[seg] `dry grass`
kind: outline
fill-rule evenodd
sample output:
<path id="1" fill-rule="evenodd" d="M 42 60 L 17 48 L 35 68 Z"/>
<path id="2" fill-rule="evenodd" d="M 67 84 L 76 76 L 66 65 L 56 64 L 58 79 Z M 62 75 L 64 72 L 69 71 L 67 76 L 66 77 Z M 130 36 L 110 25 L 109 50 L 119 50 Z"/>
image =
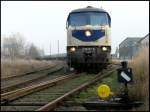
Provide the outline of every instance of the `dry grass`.
<path id="1" fill-rule="evenodd" d="M 130 88 L 130 94 L 133 99 L 140 100 L 144 102 L 144 105 L 141 107 L 137 109 L 134 109 L 135 112 L 135 110 L 138 111 L 148 111 L 149 109 L 149 47 L 144 47 L 146 48 L 142 48 L 137 56 L 134 58 L 133 59 L 130 63 L 130 65 L 133 69 L 134 79 L 135 83 Z"/>
<path id="2" fill-rule="evenodd" d="M 112 62 L 114 64 L 121 64 L 122 61 L 126 61 L 130 63 L 132 61 L 129 59 L 123 59 L 125 60 L 117 59 L 112 59 L 111 63 Z"/>
<path id="3" fill-rule="evenodd" d="M 47 61 L 43 61 L 31 60 L 17 59 L 12 61 L 4 59 L 6 60 L 3 60 L 2 58 L 1 63 L 1 78 L 5 78 L 10 77 L 15 75 L 19 75 L 25 73 L 35 70 L 40 69 L 38 68 L 43 68 L 47 66 L 52 66 L 53 64 L 54 63 Z"/>
<path id="4" fill-rule="evenodd" d="M 113 59 L 110 61 L 114 64 L 119 64 L 121 61 L 118 59 Z"/>

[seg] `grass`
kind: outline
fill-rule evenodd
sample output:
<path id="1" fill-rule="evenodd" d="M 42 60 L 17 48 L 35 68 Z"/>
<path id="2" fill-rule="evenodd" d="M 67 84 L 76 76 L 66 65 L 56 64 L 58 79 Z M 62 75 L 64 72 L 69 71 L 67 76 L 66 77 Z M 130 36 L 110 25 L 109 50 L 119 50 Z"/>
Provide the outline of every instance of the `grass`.
<path id="1" fill-rule="evenodd" d="M 134 86 L 133 84 L 130 88 L 130 97 L 131 97 L 136 100 L 139 100 L 144 102 L 144 105 L 139 108 L 133 110 L 136 111 L 148 111 L 149 109 L 149 47 L 145 47 L 141 49 L 137 56 L 133 58 L 133 59 L 130 63 L 129 65 L 132 67 L 134 76 Z"/>
<path id="2" fill-rule="evenodd" d="M 4 78 L 10 77 L 15 75 L 19 75 L 25 73 L 35 70 L 36 70 L 43 67 L 44 68 L 46 66 L 52 66 L 52 62 L 44 61 L 30 60 L 20 59 L 12 60 L 12 61 L 7 59 L 7 60 L 2 59 L 1 62 L 1 76 L 2 80 Z"/>
<path id="3" fill-rule="evenodd" d="M 98 96 L 97 93 L 97 89 L 100 84 L 106 84 L 110 87 L 111 91 L 112 92 L 117 93 L 119 89 L 119 85 L 117 79 L 117 73 L 115 72 L 113 72 L 111 76 L 103 79 L 102 82 L 100 82 L 95 85 L 94 85 L 86 90 L 79 93 L 81 94 L 75 96 L 75 98 L 74 96 L 72 100 L 78 103 L 82 103 L 87 101 L 88 100 L 93 97 Z"/>
<path id="4" fill-rule="evenodd" d="M 116 93 L 120 90 L 118 90 L 119 88 L 119 84 L 117 80 L 117 72 L 113 72 L 113 74 L 111 76 L 104 79 L 102 81 L 103 84 L 107 84 L 111 89 L 111 91 Z"/>
<path id="5" fill-rule="evenodd" d="M 111 63 L 116 64 L 120 64 L 121 60 L 115 59 L 113 59 L 112 58 Z"/>

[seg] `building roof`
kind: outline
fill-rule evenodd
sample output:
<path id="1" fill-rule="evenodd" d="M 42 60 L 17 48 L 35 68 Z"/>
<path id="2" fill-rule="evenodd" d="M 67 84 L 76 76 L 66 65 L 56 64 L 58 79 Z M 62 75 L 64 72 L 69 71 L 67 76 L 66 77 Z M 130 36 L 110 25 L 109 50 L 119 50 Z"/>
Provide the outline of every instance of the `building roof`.
<path id="1" fill-rule="evenodd" d="M 132 44 L 136 44 L 141 38 L 137 37 L 127 37 L 126 39 L 122 41 L 119 45 L 119 47 L 123 46 L 127 46 Z"/>
<path id="2" fill-rule="evenodd" d="M 138 43 L 139 43 L 146 38 L 149 38 L 149 32 L 148 34 L 139 40 Z"/>

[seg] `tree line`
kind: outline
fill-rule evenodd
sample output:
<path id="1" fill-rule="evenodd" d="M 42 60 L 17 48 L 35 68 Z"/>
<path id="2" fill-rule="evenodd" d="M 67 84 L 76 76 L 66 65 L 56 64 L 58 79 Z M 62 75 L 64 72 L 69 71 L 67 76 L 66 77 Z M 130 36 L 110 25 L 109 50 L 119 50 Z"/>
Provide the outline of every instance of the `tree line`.
<path id="1" fill-rule="evenodd" d="M 40 57 L 44 55 L 44 50 L 41 49 L 36 46 L 32 43 L 30 43 L 26 42 L 23 36 L 19 33 L 15 33 L 13 34 L 12 34 L 8 36 L 6 36 L 2 38 L 1 39 L 2 43 L 1 41 L 1 54 L 2 58 L 6 58 L 13 59 L 19 58 L 30 59 L 28 58 L 32 59 L 35 59 Z"/>

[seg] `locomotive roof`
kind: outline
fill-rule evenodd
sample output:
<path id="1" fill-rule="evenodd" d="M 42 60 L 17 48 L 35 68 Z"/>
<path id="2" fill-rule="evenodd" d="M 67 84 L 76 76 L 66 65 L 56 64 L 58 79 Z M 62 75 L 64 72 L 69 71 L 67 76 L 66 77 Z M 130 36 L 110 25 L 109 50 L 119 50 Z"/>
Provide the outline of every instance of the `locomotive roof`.
<path id="1" fill-rule="evenodd" d="M 97 8 L 89 6 L 85 8 L 76 9 L 71 12 L 71 13 L 80 12 L 87 12 L 91 11 L 102 12 L 107 12 L 103 9 Z"/>

